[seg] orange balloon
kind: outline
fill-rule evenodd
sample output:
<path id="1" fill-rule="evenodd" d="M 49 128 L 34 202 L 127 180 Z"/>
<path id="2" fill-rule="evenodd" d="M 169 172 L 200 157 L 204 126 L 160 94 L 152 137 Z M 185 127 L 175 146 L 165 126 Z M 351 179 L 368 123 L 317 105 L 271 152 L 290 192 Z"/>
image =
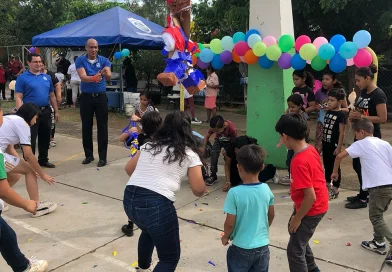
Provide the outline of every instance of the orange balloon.
<path id="1" fill-rule="evenodd" d="M 244 58 L 244 62 L 248 64 L 254 64 L 258 62 L 258 57 L 254 54 L 252 50 L 249 50 L 245 53 Z"/>
<path id="2" fill-rule="evenodd" d="M 192 65 L 195 66 L 196 65 L 198 60 L 197 56 L 193 55 L 192 56 Z"/>
<path id="3" fill-rule="evenodd" d="M 239 56 L 233 51 L 232 50 L 233 61 L 237 63 L 241 63 L 241 60 Z"/>
<path id="4" fill-rule="evenodd" d="M 39 54 L 40 54 L 40 49 L 38 48 L 36 48 L 36 53 Z"/>

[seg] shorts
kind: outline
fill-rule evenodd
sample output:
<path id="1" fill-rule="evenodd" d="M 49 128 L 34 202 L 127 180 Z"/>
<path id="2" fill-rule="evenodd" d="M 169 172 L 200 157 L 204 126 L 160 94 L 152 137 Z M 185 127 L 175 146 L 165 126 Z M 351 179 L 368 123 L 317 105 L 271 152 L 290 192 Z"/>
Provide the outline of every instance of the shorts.
<path id="1" fill-rule="evenodd" d="M 216 107 L 216 101 L 217 97 L 215 96 L 206 96 L 205 99 L 205 108 L 208 109 L 215 109 Z"/>
<path id="2" fill-rule="evenodd" d="M 10 172 L 11 171 L 19 164 L 20 160 L 20 158 L 14 156 L 6 153 L 4 153 L 4 157 L 5 163 L 6 172 Z"/>

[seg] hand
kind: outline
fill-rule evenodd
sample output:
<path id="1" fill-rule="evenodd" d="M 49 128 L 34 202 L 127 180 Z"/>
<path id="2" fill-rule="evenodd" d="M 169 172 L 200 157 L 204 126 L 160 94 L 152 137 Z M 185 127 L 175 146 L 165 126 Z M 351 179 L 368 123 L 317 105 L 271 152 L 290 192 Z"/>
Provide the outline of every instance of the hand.
<path id="1" fill-rule="evenodd" d="M 135 127 L 133 127 L 129 129 L 128 132 L 128 133 L 133 134 L 134 133 L 138 133 L 138 129 Z"/>
<path id="2" fill-rule="evenodd" d="M 349 119 L 353 120 L 357 120 L 361 119 L 362 114 L 360 112 L 356 111 L 351 111 L 349 115 Z"/>
<path id="3" fill-rule="evenodd" d="M 54 177 L 52 177 L 46 174 L 44 174 L 41 178 L 50 185 L 53 185 L 55 182 Z"/>
<path id="4" fill-rule="evenodd" d="M 101 71 L 100 70 L 96 75 L 93 76 L 93 82 L 99 83 L 100 82 L 101 82 L 103 77 L 102 76 Z"/>
<path id="5" fill-rule="evenodd" d="M 141 119 L 141 118 L 134 114 L 133 114 L 131 118 L 132 121 L 140 121 Z"/>
<path id="6" fill-rule="evenodd" d="M 35 214 L 37 210 L 37 206 L 38 206 L 37 202 L 33 200 L 26 200 L 26 206 L 25 204 L 24 210 L 30 213 Z"/>
<path id="7" fill-rule="evenodd" d="M 110 71 L 108 67 L 105 67 L 101 72 L 102 76 L 107 77 L 109 73 L 109 71 Z"/>
<path id="8" fill-rule="evenodd" d="M 39 179 L 41 178 L 39 174 L 36 172 L 35 173 L 35 174 L 38 180 Z"/>
<path id="9" fill-rule="evenodd" d="M 203 155 L 205 152 L 205 147 L 204 146 L 200 148 L 200 151 Z"/>
<path id="10" fill-rule="evenodd" d="M 333 172 L 331 176 L 331 179 L 334 181 L 338 180 L 339 175 L 338 174 L 337 172 Z"/>
<path id="11" fill-rule="evenodd" d="M 60 116 L 59 112 L 55 112 L 55 119 L 57 123 L 60 121 Z"/>
<path id="12" fill-rule="evenodd" d="M 322 109 L 326 111 L 330 110 L 331 109 L 327 106 L 323 107 Z"/>
<path id="13" fill-rule="evenodd" d="M 316 110 L 319 111 L 322 109 L 322 106 L 319 104 L 316 105 Z"/>
<path id="14" fill-rule="evenodd" d="M 337 155 L 341 152 L 341 148 L 339 147 L 337 147 L 334 152 L 333 154 L 336 156 Z"/>
<path id="15" fill-rule="evenodd" d="M 221 154 L 225 157 L 226 157 L 226 151 L 223 147 L 221 150 Z"/>
<path id="16" fill-rule="evenodd" d="M 289 232 L 291 233 L 295 233 L 300 225 L 301 224 L 301 220 L 298 220 L 295 214 L 294 216 L 292 216 L 290 221 L 289 224 Z"/>
<path id="17" fill-rule="evenodd" d="M 225 235 L 221 237 L 221 239 L 222 245 L 226 246 L 229 245 L 229 237 L 226 237 Z"/>

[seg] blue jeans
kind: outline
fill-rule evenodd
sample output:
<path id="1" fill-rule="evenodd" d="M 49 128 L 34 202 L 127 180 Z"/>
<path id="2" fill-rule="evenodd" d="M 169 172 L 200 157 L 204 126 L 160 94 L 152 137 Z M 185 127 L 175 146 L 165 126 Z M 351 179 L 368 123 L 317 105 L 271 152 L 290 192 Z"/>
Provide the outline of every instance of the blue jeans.
<path id="1" fill-rule="evenodd" d="M 21 272 L 26 270 L 29 265 L 29 261 L 21 252 L 18 246 L 17 242 L 17 238 L 15 233 L 13 229 L 8 225 L 0 215 L 0 250 L 1 254 L 13 271 L 17 272 Z"/>
<path id="2" fill-rule="evenodd" d="M 138 264 L 141 269 L 147 269 L 151 266 L 153 249 L 156 247 L 159 261 L 153 272 L 171 272 L 175 271 L 180 258 L 180 249 L 179 228 L 178 219 L 175 208 L 172 201 L 161 195 L 150 190 L 135 186 L 129 185 L 125 188 L 123 204 L 125 211 L 129 219 L 133 222 L 140 228 L 142 232 L 139 238 L 138 249 Z"/>
<path id="3" fill-rule="evenodd" d="M 270 254 L 268 245 L 259 248 L 251 249 L 243 249 L 232 244 L 227 251 L 227 260 L 228 272 L 268 272 L 269 268 L 269 264 Z"/>

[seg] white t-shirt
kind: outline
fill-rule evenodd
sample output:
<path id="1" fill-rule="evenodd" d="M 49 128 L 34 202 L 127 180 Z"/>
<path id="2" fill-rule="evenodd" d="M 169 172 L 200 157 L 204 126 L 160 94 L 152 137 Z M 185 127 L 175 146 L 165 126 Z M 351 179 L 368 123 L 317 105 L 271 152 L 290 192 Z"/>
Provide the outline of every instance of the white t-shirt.
<path id="1" fill-rule="evenodd" d="M 187 174 L 188 169 L 202 164 L 199 157 L 196 153 L 189 149 L 186 151 L 188 158 L 184 160 L 180 167 L 179 161 L 174 163 L 168 164 L 167 160 L 163 163 L 163 159 L 166 155 L 166 146 L 162 148 L 162 152 L 154 156 L 150 152 L 145 150 L 146 146 L 150 144 L 148 143 L 140 147 L 140 156 L 135 170 L 128 182 L 127 185 L 132 185 L 144 188 L 155 192 L 164 196 L 174 202 L 175 200 L 175 192 L 180 191 L 181 180 L 188 175 Z"/>
<path id="2" fill-rule="evenodd" d="M 14 145 L 18 144 L 25 145 L 31 145 L 31 134 L 29 125 L 25 121 L 24 119 L 16 115 L 8 115 L 3 117 L 3 124 L 0 128 L 0 148 L 4 153 L 8 145 Z"/>
<path id="3" fill-rule="evenodd" d="M 189 93 L 184 87 L 184 99 L 187 99 L 193 97 L 193 95 L 189 94 Z"/>
<path id="4" fill-rule="evenodd" d="M 387 142 L 376 137 L 367 137 L 362 140 L 356 141 L 349 147 L 346 150 L 351 158 L 360 158 L 361 165 L 362 169 L 362 180 L 363 178 L 362 189 L 365 190 L 375 187 L 392 184 L 392 149 L 391 145 Z"/>
<path id="5" fill-rule="evenodd" d="M 55 73 L 56 78 L 58 79 L 61 84 L 64 80 L 65 78 L 65 77 L 63 73 Z"/>
<path id="6" fill-rule="evenodd" d="M 76 63 L 74 63 L 69 66 L 67 74 L 71 75 L 71 80 L 77 81 L 81 81 L 81 80 L 77 72 L 77 70 L 75 64 Z"/>

